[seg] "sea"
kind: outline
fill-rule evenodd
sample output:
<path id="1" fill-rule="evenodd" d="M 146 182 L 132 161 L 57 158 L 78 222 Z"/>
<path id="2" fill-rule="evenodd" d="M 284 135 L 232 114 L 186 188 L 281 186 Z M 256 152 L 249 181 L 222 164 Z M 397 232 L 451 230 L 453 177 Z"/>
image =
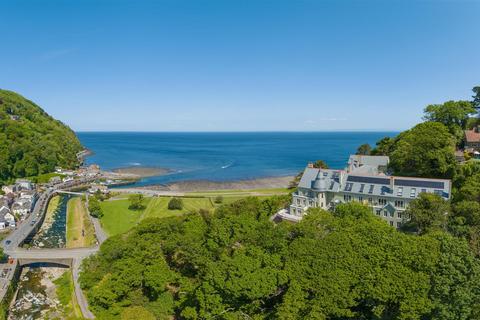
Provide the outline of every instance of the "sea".
<path id="1" fill-rule="evenodd" d="M 77 134 L 82 144 L 94 153 L 85 159 L 87 164 L 98 164 L 102 169 L 107 170 L 129 167 L 154 167 L 170 169 L 170 173 L 162 176 L 143 178 L 137 185 L 151 185 L 193 180 L 230 181 L 295 175 L 305 168 L 307 163 L 320 159 L 325 161 L 332 168 L 344 168 L 350 154 L 354 153 L 359 145 L 368 143 L 374 146 L 375 142 L 386 136 L 392 137 L 398 134 L 397 132 L 237 132 L 195 132 L 78 132 Z"/>

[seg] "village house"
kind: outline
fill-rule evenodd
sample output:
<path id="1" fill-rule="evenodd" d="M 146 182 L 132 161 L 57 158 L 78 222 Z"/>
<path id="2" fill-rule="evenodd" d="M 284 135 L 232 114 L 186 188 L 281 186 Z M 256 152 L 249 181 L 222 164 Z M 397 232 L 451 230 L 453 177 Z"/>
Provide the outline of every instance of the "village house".
<path id="1" fill-rule="evenodd" d="M 6 194 L 16 193 L 18 190 L 18 186 L 16 185 L 6 185 L 2 186 L 2 191 Z"/>
<path id="2" fill-rule="evenodd" d="M 24 179 L 17 179 L 15 185 L 16 185 L 18 190 L 16 191 L 28 190 L 32 190 L 34 189 L 34 185 L 30 180 Z"/>
<path id="3" fill-rule="evenodd" d="M 472 152 L 475 151 L 480 151 L 480 132 L 479 127 L 473 128 L 475 129 L 465 131 L 465 149 L 466 149 Z"/>
<path id="4" fill-rule="evenodd" d="M 298 221 L 307 213 L 309 208 L 333 209 L 338 204 L 356 201 L 370 206 L 374 214 L 387 221 L 391 226 L 400 227 L 408 218 L 405 213 L 410 202 L 424 192 L 435 193 L 447 201 L 451 195 L 451 181 L 444 179 L 429 179 L 423 178 L 391 176 L 386 174 L 384 168 L 388 163 L 388 157 L 359 156 L 351 156 L 346 170 L 318 169 L 310 165 L 305 170 L 298 186 L 298 190 L 292 195 L 293 199 L 288 211 L 278 213 L 287 220 Z"/>
<path id="5" fill-rule="evenodd" d="M 11 213 L 9 208 L 4 206 L 3 205 L 0 209 L 0 229 L 6 229 L 4 228 L 8 226 L 12 227 L 15 227 L 15 219 L 13 215 Z"/>
<path id="6" fill-rule="evenodd" d="M 94 194 L 98 192 L 100 192 L 103 194 L 107 194 L 110 192 L 107 186 L 106 185 L 96 184 L 92 184 L 88 190 L 90 194 Z"/>

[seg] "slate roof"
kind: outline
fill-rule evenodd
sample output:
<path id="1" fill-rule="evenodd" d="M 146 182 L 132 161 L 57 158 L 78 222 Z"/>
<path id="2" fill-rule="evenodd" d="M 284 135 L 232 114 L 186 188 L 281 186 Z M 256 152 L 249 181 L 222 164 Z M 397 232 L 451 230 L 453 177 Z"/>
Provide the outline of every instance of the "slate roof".
<path id="1" fill-rule="evenodd" d="M 350 174 L 342 170 L 330 170 L 311 168 L 307 167 L 304 172 L 299 184 L 299 188 L 308 189 L 318 191 L 339 192 L 370 196 L 368 195 L 391 197 L 402 199 L 412 199 L 417 197 L 419 193 L 424 192 L 435 193 L 447 199 L 450 198 L 451 188 L 451 181 L 444 179 L 432 179 L 412 177 L 404 177 L 380 175 L 366 175 Z"/>

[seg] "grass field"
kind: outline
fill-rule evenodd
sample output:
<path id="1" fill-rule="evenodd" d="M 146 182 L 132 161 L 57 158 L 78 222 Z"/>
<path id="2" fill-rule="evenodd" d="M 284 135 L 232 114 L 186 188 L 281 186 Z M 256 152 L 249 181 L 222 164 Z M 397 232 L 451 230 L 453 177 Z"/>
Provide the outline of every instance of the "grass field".
<path id="1" fill-rule="evenodd" d="M 169 210 L 167 205 L 172 197 L 146 197 L 144 201 L 145 209 L 141 210 L 129 210 L 130 203 L 128 199 L 128 195 L 118 195 L 110 201 L 100 202 L 104 215 L 101 219 L 102 226 L 106 233 L 110 236 L 126 232 L 143 219 L 153 217 L 166 217 L 180 215 L 189 212 L 198 211 L 199 209 L 214 210 L 216 206 L 222 205 L 214 202 L 216 197 L 220 195 L 224 198 L 222 204 L 227 204 L 255 194 L 260 198 L 267 198 L 273 194 L 284 194 L 288 193 L 289 189 L 257 189 L 253 190 L 225 190 L 189 193 L 184 197 L 180 197 L 183 201 L 183 210 Z"/>
<path id="2" fill-rule="evenodd" d="M 81 311 L 78 305 L 74 291 L 74 288 L 71 270 L 67 270 L 61 277 L 54 281 L 56 288 L 56 292 L 61 305 L 62 305 L 64 319 L 69 320 L 79 320 L 83 319 Z"/>
<path id="3" fill-rule="evenodd" d="M 88 247 L 94 245 L 96 241 L 95 236 L 95 231 L 93 225 L 88 217 L 84 202 L 82 200 L 80 197 L 73 197 L 67 204 L 67 223 L 66 236 L 67 240 L 66 247 L 71 248 Z"/>
<path id="4" fill-rule="evenodd" d="M 108 235 L 113 235 L 125 232 L 134 226 L 140 221 L 146 218 L 155 217 L 166 217 L 184 214 L 184 213 L 189 212 L 196 211 L 200 209 L 205 209 L 210 210 L 214 209 L 214 203 L 208 198 L 182 198 L 183 202 L 183 210 L 168 210 L 168 203 L 172 197 L 153 197 L 151 198 L 145 198 L 145 210 L 131 210 L 128 208 L 130 204 L 129 199 L 121 200 L 105 201 L 101 203 L 101 205 L 104 215 L 101 219 L 102 226 Z"/>

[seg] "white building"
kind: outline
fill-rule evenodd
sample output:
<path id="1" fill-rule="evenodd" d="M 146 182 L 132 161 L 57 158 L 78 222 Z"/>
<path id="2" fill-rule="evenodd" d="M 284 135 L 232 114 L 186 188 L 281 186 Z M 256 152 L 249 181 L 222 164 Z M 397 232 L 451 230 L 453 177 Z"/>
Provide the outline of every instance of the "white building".
<path id="1" fill-rule="evenodd" d="M 297 190 L 293 195 L 292 203 L 288 213 L 284 213 L 286 218 L 290 216 L 292 220 L 297 220 L 304 216 L 309 208 L 316 207 L 326 209 L 331 209 L 337 204 L 355 201 L 361 202 L 372 207 L 372 212 L 387 221 L 391 226 L 398 227 L 408 219 L 404 213 L 410 202 L 418 197 L 420 193 L 424 192 L 437 194 L 447 201 L 451 195 L 451 181 L 444 179 L 433 179 L 410 177 L 389 176 L 381 166 L 388 164 L 388 157 L 377 158 L 372 156 L 368 158 L 362 157 L 362 161 L 356 162 L 358 156 L 352 156 L 346 170 L 317 169 L 310 166 L 305 169 Z"/>

